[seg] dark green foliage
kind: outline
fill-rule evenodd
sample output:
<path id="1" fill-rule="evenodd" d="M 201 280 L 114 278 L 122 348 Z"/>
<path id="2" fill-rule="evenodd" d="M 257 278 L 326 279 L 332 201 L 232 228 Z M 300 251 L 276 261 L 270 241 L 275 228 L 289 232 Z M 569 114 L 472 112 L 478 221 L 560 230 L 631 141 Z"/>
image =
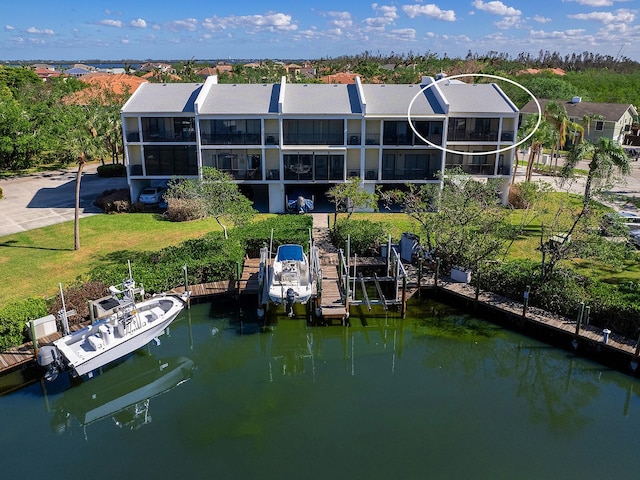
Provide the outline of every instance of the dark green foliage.
<path id="1" fill-rule="evenodd" d="M 640 283 L 630 283 L 615 285 L 589 279 L 569 270 L 558 268 L 545 281 L 541 281 L 539 265 L 531 261 L 514 261 L 487 265 L 483 271 L 480 288 L 485 288 L 518 302 L 523 302 L 523 294 L 527 285 L 531 287 L 529 305 L 541 308 L 575 320 L 581 301 L 590 307 L 590 324 L 602 328 L 608 328 L 630 338 L 637 338 L 640 325 Z"/>
<path id="2" fill-rule="evenodd" d="M 110 257 L 107 264 L 93 270 L 90 274 L 91 279 L 101 280 L 107 284 L 114 285 L 120 284 L 128 277 L 127 260 L 131 261 L 133 276 L 137 283 L 142 283 L 147 293 L 157 293 L 169 290 L 177 286 L 184 285 L 184 271 L 182 267 L 186 265 L 189 277 L 189 284 L 207 283 L 235 278 L 238 263 L 244 258 L 244 251 L 239 241 L 235 239 L 224 240 L 220 232 L 197 239 L 188 240 L 177 246 L 169 247 L 157 252 L 132 253 L 124 251 Z"/>
<path id="3" fill-rule="evenodd" d="M 386 241 L 384 224 L 378 222 L 374 222 L 367 220 L 359 220 L 339 219 L 331 232 L 333 245 L 345 247 L 347 242 L 350 237 L 350 253 L 365 256 L 375 256 L 379 255 L 381 244 Z"/>
<path id="4" fill-rule="evenodd" d="M 64 295 L 65 304 L 67 311 L 75 310 L 78 314 L 68 317 L 69 325 L 79 324 L 88 319 L 90 315 L 88 305 L 88 300 L 101 298 L 108 295 L 108 290 L 107 285 L 100 281 L 91 281 L 79 285 L 73 286 L 63 291 Z M 53 301 L 48 305 L 48 313 L 56 315 L 63 308 L 61 296 L 57 295 Z"/>
<path id="5" fill-rule="evenodd" d="M 22 344 L 26 339 L 25 335 L 27 330 L 27 322 L 46 316 L 48 314 L 45 300 L 32 298 L 27 300 L 11 303 L 3 306 L 0 310 L 0 351 L 3 351 L 10 347 Z"/>
<path id="6" fill-rule="evenodd" d="M 126 176 L 126 168 L 124 164 L 107 164 L 98 166 L 97 171 L 98 176 L 103 177 L 122 177 Z"/>
<path id="7" fill-rule="evenodd" d="M 1 187 L 0 189 L 0 199 L 4 198 L 3 197 L 3 192 Z"/>
<path id="8" fill-rule="evenodd" d="M 241 240 L 245 246 L 247 255 L 251 257 L 258 257 L 261 247 L 270 245 L 271 233 L 273 229 L 273 252 L 279 245 L 288 243 L 299 244 L 303 246 L 306 251 L 309 241 L 309 232 L 313 225 L 313 220 L 311 216 L 307 215 L 281 215 L 269 218 L 263 221 L 251 223 L 244 226 L 235 228 L 232 233 L 232 236 Z"/>

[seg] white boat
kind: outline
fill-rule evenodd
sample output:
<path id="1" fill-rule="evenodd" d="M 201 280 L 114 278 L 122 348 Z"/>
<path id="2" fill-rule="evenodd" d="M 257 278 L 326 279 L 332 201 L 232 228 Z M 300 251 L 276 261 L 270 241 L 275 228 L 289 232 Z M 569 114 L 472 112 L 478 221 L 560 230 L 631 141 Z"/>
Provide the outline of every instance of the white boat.
<path id="1" fill-rule="evenodd" d="M 279 246 L 270 271 L 268 295 L 270 300 L 276 304 L 286 304 L 288 316 L 293 316 L 293 304 L 297 303 L 306 304 L 313 294 L 313 284 L 311 272 L 308 259 L 303 250 L 302 245 L 292 244 L 285 244 Z"/>
<path id="2" fill-rule="evenodd" d="M 145 294 L 141 288 L 136 289 L 134 280 L 130 278 L 123 283 L 123 290 L 113 287 L 109 288 L 113 296 L 99 300 L 93 306 L 99 320 L 79 330 L 69 334 L 66 311 L 64 305 L 61 313 L 64 336 L 49 346 L 42 347 L 38 353 L 38 363 L 48 369 L 45 378 L 54 379 L 60 371 L 69 370 L 74 377 L 89 374 L 94 370 L 123 357 L 159 337 L 183 309 L 189 296 L 189 291 L 182 294 L 163 294 L 154 296 L 148 299 L 136 302 L 135 297 L 136 293 Z"/>

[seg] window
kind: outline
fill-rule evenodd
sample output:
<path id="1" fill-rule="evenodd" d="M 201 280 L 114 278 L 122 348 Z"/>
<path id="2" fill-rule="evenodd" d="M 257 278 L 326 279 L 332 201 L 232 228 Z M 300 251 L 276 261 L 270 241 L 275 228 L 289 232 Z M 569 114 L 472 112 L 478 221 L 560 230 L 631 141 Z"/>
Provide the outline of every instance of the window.
<path id="1" fill-rule="evenodd" d="M 196 149 L 195 146 L 167 145 L 161 146 L 148 146 L 144 149 L 145 154 L 146 174 L 152 176 L 194 175 L 198 174 Z"/>
<path id="2" fill-rule="evenodd" d="M 604 121 L 597 121 L 595 126 L 595 130 L 598 131 L 603 131 L 604 129 Z"/>

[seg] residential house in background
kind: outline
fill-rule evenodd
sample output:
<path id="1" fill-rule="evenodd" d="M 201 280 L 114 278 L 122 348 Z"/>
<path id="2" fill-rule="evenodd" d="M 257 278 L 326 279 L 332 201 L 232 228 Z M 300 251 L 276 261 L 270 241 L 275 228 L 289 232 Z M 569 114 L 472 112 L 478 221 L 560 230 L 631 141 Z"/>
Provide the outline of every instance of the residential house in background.
<path id="1" fill-rule="evenodd" d="M 322 199 L 328 189 L 353 177 L 361 178 L 363 188 L 372 193 L 378 187 L 395 188 L 407 184 L 441 183 L 438 172 L 455 166 L 480 179 L 498 178 L 504 182 L 503 199 L 506 203 L 518 123 L 518 109 L 496 84 L 466 84 L 456 80 L 437 81 L 425 76 L 420 85 L 362 84 L 358 76 L 353 84 L 291 84 L 283 77 L 278 84 L 219 84 L 215 75 L 200 83 L 142 84 L 121 109 L 128 182 L 133 199 L 146 187 L 160 185 L 177 176 L 199 177 L 204 166 L 211 166 L 229 173 L 259 211 L 277 213 L 286 211 L 286 200 L 302 193 Z"/>
<path id="2" fill-rule="evenodd" d="M 593 143 L 599 138 L 604 136 L 624 144 L 625 136 L 630 133 L 633 124 L 637 119 L 638 113 L 635 106 L 628 104 L 584 102 L 580 97 L 575 97 L 569 101 L 554 101 L 563 106 L 570 120 L 581 125 L 585 128 L 585 140 Z M 538 110 L 533 99 L 520 110 L 523 115 L 538 115 Z M 549 100 L 540 99 L 540 106 L 543 113 Z"/>

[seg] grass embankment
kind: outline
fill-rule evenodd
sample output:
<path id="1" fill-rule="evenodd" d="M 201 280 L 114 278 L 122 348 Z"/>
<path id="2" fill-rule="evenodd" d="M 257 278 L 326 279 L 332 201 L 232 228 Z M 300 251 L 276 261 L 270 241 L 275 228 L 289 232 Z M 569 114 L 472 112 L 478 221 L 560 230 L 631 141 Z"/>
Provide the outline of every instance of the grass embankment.
<path id="1" fill-rule="evenodd" d="M 177 223 L 166 221 L 159 214 L 134 213 L 118 215 L 98 215 L 80 219 L 81 249 L 73 251 L 73 222 L 67 222 L 11 235 L 0 237 L 0 264 L 4 273 L 0 288 L 0 298 L 3 303 L 32 297 L 47 297 L 56 293 L 60 282 L 66 287 L 70 285 L 106 260 L 114 252 L 129 252 L 133 264 L 137 252 L 158 250 L 221 229 L 214 219 Z"/>

